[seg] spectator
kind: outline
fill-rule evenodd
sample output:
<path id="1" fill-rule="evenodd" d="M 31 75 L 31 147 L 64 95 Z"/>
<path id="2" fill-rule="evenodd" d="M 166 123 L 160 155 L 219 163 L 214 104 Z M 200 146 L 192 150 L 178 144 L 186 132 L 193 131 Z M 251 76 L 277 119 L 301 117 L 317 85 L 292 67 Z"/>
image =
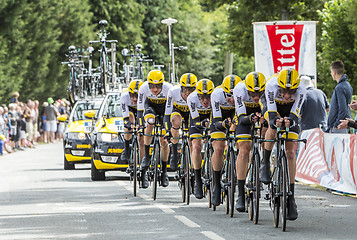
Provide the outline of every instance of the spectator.
<path id="1" fill-rule="evenodd" d="M 25 119 L 25 115 L 22 114 L 21 116 L 21 120 L 19 126 L 20 124 L 20 138 L 19 136 L 20 141 L 18 149 L 20 150 L 24 150 L 24 147 L 26 147 L 26 133 L 27 123 Z"/>
<path id="2" fill-rule="evenodd" d="M 39 101 L 37 100 L 35 100 L 34 103 L 34 117 L 33 121 L 34 127 L 33 125 L 34 136 L 33 143 L 36 144 L 38 140 L 37 140 L 39 136 L 38 128 L 39 112 L 39 108 L 38 110 L 39 105 Z"/>
<path id="3" fill-rule="evenodd" d="M 357 129 L 357 123 L 356 119 L 354 120 L 350 118 L 348 118 L 344 120 L 340 120 L 341 123 L 338 125 L 338 129 L 345 129 L 349 127 L 351 127 L 355 129 Z M 353 100 L 351 104 L 349 104 L 350 108 L 354 110 L 357 110 L 357 100 Z M 357 119 L 357 114 L 356 117 Z"/>
<path id="4" fill-rule="evenodd" d="M 24 115 L 25 113 L 26 122 L 26 126 L 27 140 L 32 143 L 31 144 L 32 146 L 34 134 L 33 127 L 34 124 L 33 123 L 35 116 L 34 105 L 33 101 L 29 100 L 27 100 Z"/>
<path id="5" fill-rule="evenodd" d="M 323 129 L 327 129 L 327 113 L 329 109 L 329 104 L 326 95 L 320 90 L 314 88 L 314 84 L 310 77 L 306 76 L 302 76 L 301 79 L 305 86 L 307 90 L 306 97 L 301 109 L 301 130 L 305 130 L 322 127 Z"/>
<path id="6" fill-rule="evenodd" d="M 343 119 L 351 118 L 351 114 L 348 105 L 351 101 L 353 90 L 349 82 L 348 83 L 348 78 L 346 74 L 344 74 L 344 65 L 342 61 L 335 61 L 331 63 L 331 75 L 333 79 L 337 82 L 337 86 L 335 88 L 332 96 L 330 108 L 330 112 L 328 118 L 328 129 L 330 133 L 348 133 L 348 129 L 338 129 L 338 125 L 340 124 L 340 120 L 345 120 Z"/>
<path id="7" fill-rule="evenodd" d="M 6 141 L 5 134 L 5 129 L 6 125 L 5 121 L 3 117 L 4 110 L 3 107 L 0 107 L 0 155 L 3 155 L 4 145 Z"/>
<path id="8" fill-rule="evenodd" d="M 46 117 L 44 111 L 45 113 L 45 108 L 48 106 L 48 102 L 44 102 L 42 106 L 43 108 L 41 114 L 41 129 L 43 138 L 43 142 L 47 143 L 48 141 L 48 133 L 47 128 Z"/>
<path id="9" fill-rule="evenodd" d="M 20 96 L 18 92 L 14 92 L 11 99 L 11 103 L 18 103 L 18 97 Z"/>
<path id="10" fill-rule="evenodd" d="M 48 104 L 49 104 L 45 109 L 44 113 L 46 117 L 46 127 L 48 131 L 49 137 L 49 141 L 53 143 L 55 140 L 55 133 L 57 130 L 57 117 L 58 113 L 57 109 L 53 105 L 54 101 L 53 98 L 49 97 L 48 100 Z"/>
<path id="11" fill-rule="evenodd" d="M 11 103 L 9 106 L 10 109 L 8 113 L 9 117 L 9 121 L 10 127 L 9 132 L 10 142 L 10 146 L 13 150 L 15 148 L 15 144 L 17 131 L 17 115 L 18 117 L 16 110 L 16 105 L 15 103 Z"/>

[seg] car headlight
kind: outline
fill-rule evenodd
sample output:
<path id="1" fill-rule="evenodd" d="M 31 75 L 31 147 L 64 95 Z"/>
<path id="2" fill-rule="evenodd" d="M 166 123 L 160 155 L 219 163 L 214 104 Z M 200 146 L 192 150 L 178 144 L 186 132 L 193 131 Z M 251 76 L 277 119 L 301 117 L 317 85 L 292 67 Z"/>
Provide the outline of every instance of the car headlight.
<path id="1" fill-rule="evenodd" d="M 118 134 L 106 133 L 99 133 L 97 134 L 97 138 L 99 141 L 108 142 L 115 142 L 119 141 L 119 139 Z"/>
<path id="2" fill-rule="evenodd" d="M 72 139 L 79 140 L 77 139 L 81 140 L 85 140 L 87 138 L 85 133 L 81 132 L 68 132 L 68 139 Z"/>

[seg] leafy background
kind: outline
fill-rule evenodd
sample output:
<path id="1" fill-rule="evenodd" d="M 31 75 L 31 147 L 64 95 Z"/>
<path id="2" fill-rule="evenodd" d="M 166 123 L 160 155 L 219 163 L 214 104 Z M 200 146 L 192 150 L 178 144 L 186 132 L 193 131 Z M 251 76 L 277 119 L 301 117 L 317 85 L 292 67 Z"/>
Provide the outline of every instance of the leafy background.
<path id="1" fill-rule="evenodd" d="M 253 29 L 252 22 L 287 19 L 292 20 L 310 20 L 317 21 L 317 55 L 318 87 L 330 97 L 336 84 L 330 77 L 329 64 L 336 59 L 344 60 L 346 71 L 353 87 L 357 90 L 356 72 L 357 66 L 357 19 L 355 15 L 357 8 L 357 1 L 349 0 L 333 0 L 329 1 L 319 0 L 235 0 L 123 0 L 119 1 L 113 0 L 102 1 L 90 0 L 61 0 L 57 1 L 47 0 L 0 0 L 0 103 L 8 103 L 13 91 L 20 91 L 20 100 L 24 101 L 28 98 L 37 98 L 44 101 L 48 96 L 65 97 L 69 74 L 68 67 L 61 65 L 61 61 L 66 61 L 65 54 L 69 45 L 88 46 L 88 41 L 96 39 L 96 33 L 99 29 L 98 21 L 105 18 L 108 22 L 108 31 L 111 32 L 110 39 L 118 39 L 117 51 L 131 44 L 135 45 L 139 43 L 144 46 L 144 53 L 154 59 L 155 63 L 165 65 L 164 72 L 167 78 L 170 59 L 168 52 L 168 40 L 167 27 L 159 21 L 169 17 L 176 18 L 179 22 L 173 26 L 173 41 L 176 46 L 182 45 L 187 46 L 188 50 L 175 52 L 175 59 L 179 66 L 177 73 L 178 77 L 185 72 L 193 72 L 200 78 L 211 78 L 217 86 L 224 77 L 224 61 L 227 51 L 233 53 L 233 73 L 243 77 L 254 69 Z M 125 60 L 118 54 L 118 62 Z"/>

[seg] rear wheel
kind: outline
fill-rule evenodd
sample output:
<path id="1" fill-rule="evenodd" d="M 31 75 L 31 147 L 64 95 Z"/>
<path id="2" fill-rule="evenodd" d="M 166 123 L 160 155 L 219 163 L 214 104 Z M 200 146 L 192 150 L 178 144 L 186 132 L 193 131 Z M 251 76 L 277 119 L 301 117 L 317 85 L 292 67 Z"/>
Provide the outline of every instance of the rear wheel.
<path id="1" fill-rule="evenodd" d="M 132 153 L 133 165 L 133 193 L 135 197 L 137 194 L 137 186 L 138 174 L 137 170 L 139 165 L 139 151 L 138 146 L 136 141 L 134 141 L 133 146 L 133 150 L 132 148 L 133 154 Z"/>
<path id="2" fill-rule="evenodd" d="M 72 163 L 68 162 L 65 155 L 64 156 L 64 170 L 71 170 L 75 169 L 75 165 Z"/>
<path id="3" fill-rule="evenodd" d="M 188 145 L 186 145 L 183 150 L 184 154 L 185 158 L 184 156 L 185 178 L 185 188 L 186 202 L 188 206 L 190 202 L 190 200 L 191 184 L 191 180 L 190 163 L 190 153 Z"/>
<path id="4" fill-rule="evenodd" d="M 156 144 L 154 147 L 154 151 L 153 155 L 154 159 L 154 167 L 153 172 L 154 170 L 153 183 L 153 189 L 152 196 L 153 200 L 156 200 L 157 191 L 158 179 L 159 176 L 158 175 L 160 159 L 159 144 Z"/>

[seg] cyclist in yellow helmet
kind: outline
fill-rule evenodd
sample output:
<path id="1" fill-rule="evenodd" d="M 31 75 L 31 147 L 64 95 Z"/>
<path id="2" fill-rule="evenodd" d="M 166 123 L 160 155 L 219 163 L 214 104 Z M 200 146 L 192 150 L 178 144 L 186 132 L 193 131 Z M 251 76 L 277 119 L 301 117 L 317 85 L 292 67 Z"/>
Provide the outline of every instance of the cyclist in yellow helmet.
<path id="1" fill-rule="evenodd" d="M 194 192 L 195 196 L 199 199 L 203 197 L 202 190 L 201 170 L 202 158 L 201 152 L 202 146 L 202 137 L 204 128 L 209 126 L 209 120 L 211 112 L 211 101 L 210 97 L 214 89 L 214 85 L 212 81 L 208 79 L 201 79 L 196 86 L 196 90 L 188 96 L 187 100 L 187 104 L 190 110 L 190 120 L 189 133 L 192 144 L 191 154 L 193 167 L 195 175 L 195 181 Z"/>
<path id="2" fill-rule="evenodd" d="M 148 80 L 139 88 L 138 113 L 139 124 L 141 127 L 145 127 L 144 143 L 145 155 L 142 161 L 142 187 L 146 189 L 149 185 L 147 173 L 146 173 L 149 166 L 150 160 L 150 146 L 152 139 L 151 135 L 154 128 L 156 115 L 160 116 L 158 120 L 162 121 L 165 112 L 165 108 L 168 92 L 172 86 L 172 85 L 164 81 L 164 74 L 159 70 L 151 70 L 148 75 Z M 163 137 L 159 140 L 162 148 L 162 158 L 163 164 L 162 169 L 163 173 L 161 175 L 161 184 L 163 187 L 167 187 L 169 183 L 167 172 L 167 164 L 169 152 L 169 147 L 167 141 L 164 141 Z M 163 125 L 163 122 L 160 123 Z"/>
<path id="3" fill-rule="evenodd" d="M 213 179 L 212 204 L 216 206 L 220 205 L 221 201 L 221 186 L 220 182 L 221 178 L 221 170 L 223 166 L 224 155 L 224 151 L 226 144 L 225 138 L 227 130 L 235 130 L 236 125 L 232 123 L 235 116 L 235 110 L 233 94 L 233 90 L 236 85 L 241 82 L 241 78 L 235 75 L 229 75 L 224 78 L 222 85 L 215 88 L 211 96 L 212 115 L 211 122 L 210 130 L 211 134 L 212 144 L 214 151 L 212 157 L 213 175 Z M 195 194 L 200 196 L 199 188 L 196 188 Z"/>
<path id="4" fill-rule="evenodd" d="M 143 85 L 143 81 L 139 80 L 134 80 L 130 82 L 128 90 L 122 94 L 120 100 L 124 122 L 124 133 L 132 132 L 132 128 L 136 125 L 137 113 L 137 108 L 139 88 Z M 132 135 L 130 134 L 124 134 L 125 145 L 124 146 L 124 150 L 121 155 L 121 160 L 128 162 L 130 155 L 130 151 L 129 147 Z M 140 154 L 142 157 L 144 153 L 143 150 L 143 138 L 139 138 L 140 150 Z"/>
<path id="5" fill-rule="evenodd" d="M 300 83 L 300 79 L 298 73 L 295 69 L 289 68 L 281 71 L 278 76 L 270 79 L 267 83 L 265 94 L 267 102 L 267 109 L 266 118 L 269 123 L 269 127 L 266 133 L 265 138 L 268 140 L 272 140 L 276 138 L 277 130 L 277 125 L 289 125 L 288 139 L 298 139 L 300 128 L 298 123 L 298 119 L 300 114 L 300 110 L 305 98 L 306 92 L 305 86 Z M 287 220 L 295 220 L 298 216 L 297 208 L 294 196 L 294 185 L 296 169 L 296 156 L 297 142 L 285 142 L 288 163 L 290 183 L 289 190 L 293 195 L 288 196 L 288 205 Z M 261 168 L 261 181 L 266 184 L 270 182 L 271 175 L 270 168 L 270 156 L 274 143 L 270 142 L 265 142 L 264 159 Z"/>
<path id="6" fill-rule="evenodd" d="M 186 73 L 181 76 L 180 81 L 180 85 L 172 87 L 169 91 L 167 99 L 166 106 L 164 121 L 166 131 L 172 135 L 171 141 L 172 145 L 172 157 L 170 165 L 170 169 L 176 170 L 178 161 L 177 156 L 177 148 L 179 137 L 179 130 L 182 125 L 182 119 L 184 119 L 186 127 L 188 126 L 189 116 L 189 109 L 187 103 L 187 98 L 195 89 L 197 82 L 197 78 L 194 74 L 190 73 Z"/>
<path id="7" fill-rule="evenodd" d="M 258 121 L 260 116 L 262 118 L 262 109 L 260 101 L 264 95 L 266 85 L 266 81 L 264 75 L 258 72 L 250 72 L 246 77 L 244 81 L 239 83 L 234 89 L 233 93 L 235 101 L 236 112 L 238 119 L 238 124 L 236 128 L 236 133 L 238 140 L 239 151 L 236 162 L 236 166 L 238 185 L 238 197 L 236 203 L 236 210 L 240 212 L 245 212 L 245 191 L 244 189 L 246 177 L 248 169 L 249 159 L 249 155 L 251 148 L 251 125 Z"/>

